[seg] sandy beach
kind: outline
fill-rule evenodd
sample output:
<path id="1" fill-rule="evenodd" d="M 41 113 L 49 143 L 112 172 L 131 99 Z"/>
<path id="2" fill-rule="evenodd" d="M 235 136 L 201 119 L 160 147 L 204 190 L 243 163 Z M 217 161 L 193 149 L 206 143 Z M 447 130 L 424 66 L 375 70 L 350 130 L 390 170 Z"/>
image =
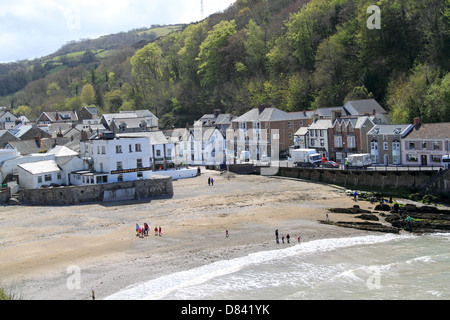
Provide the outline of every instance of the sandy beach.
<path id="1" fill-rule="evenodd" d="M 301 235 L 302 242 L 325 238 L 331 238 L 361 235 L 369 232 L 320 224 L 317 220 L 324 220 L 328 208 L 349 207 L 354 205 L 352 198 L 346 196 L 341 188 L 297 180 L 272 177 L 229 175 L 202 169 L 202 176 L 191 179 L 174 181 L 174 196 L 170 198 L 135 201 L 124 203 L 99 203 L 68 207 L 0 206 L 0 286 L 25 300 L 91 300 L 93 289 L 97 299 L 103 299 L 131 285 L 144 282 L 165 275 L 205 265 L 220 260 L 242 257 L 254 252 L 271 250 L 290 245 L 297 245 L 297 235 Z M 137 237 L 135 230 L 136 223 L 142 225 L 146 222 L 150 227 L 149 235 L 143 238 Z M 274 232 L 277 228 L 280 235 L 291 234 L 291 244 L 276 244 Z M 331 221 L 348 221 L 355 218 L 345 214 L 329 214 Z M 80 282 L 78 288 L 72 288 L 74 272 L 78 269 Z M 154 236 L 154 227 L 162 227 L 162 236 Z M 370 208 L 370 203 L 359 202 L 360 208 Z M 214 186 L 208 186 L 208 177 L 214 178 Z M 229 229 L 229 238 L 225 237 Z"/>

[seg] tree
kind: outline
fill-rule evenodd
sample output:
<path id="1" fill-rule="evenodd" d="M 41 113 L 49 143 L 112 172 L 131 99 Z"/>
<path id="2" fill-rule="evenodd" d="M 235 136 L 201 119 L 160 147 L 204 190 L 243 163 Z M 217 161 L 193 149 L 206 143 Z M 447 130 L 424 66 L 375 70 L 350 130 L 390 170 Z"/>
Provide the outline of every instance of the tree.
<path id="1" fill-rule="evenodd" d="M 88 83 L 83 87 L 81 95 L 81 99 L 82 103 L 86 105 L 90 105 L 94 104 L 96 100 L 94 88 L 91 84 Z"/>
<path id="2" fill-rule="evenodd" d="M 131 59 L 132 71 L 133 77 L 138 85 L 139 90 L 143 98 L 143 103 L 149 108 L 151 104 L 154 107 L 158 108 L 157 102 L 160 98 L 161 90 L 162 90 L 160 82 L 162 78 L 164 62 L 163 57 L 163 53 L 160 47 L 155 43 L 150 43 L 136 53 Z M 153 102 L 151 101 L 152 95 L 154 100 Z"/>
<path id="3" fill-rule="evenodd" d="M 212 87 L 220 83 L 222 79 L 220 71 L 223 61 L 222 57 L 219 53 L 220 49 L 226 46 L 228 38 L 236 33 L 236 29 L 235 20 L 230 21 L 222 21 L 215 25 L 211 31 L 209 32 L 207 37 L 200 47 L 200 51 L 197 59 L 200 63 L 198 73 L 201 77 L 201 85 L 204 87 Z"/>

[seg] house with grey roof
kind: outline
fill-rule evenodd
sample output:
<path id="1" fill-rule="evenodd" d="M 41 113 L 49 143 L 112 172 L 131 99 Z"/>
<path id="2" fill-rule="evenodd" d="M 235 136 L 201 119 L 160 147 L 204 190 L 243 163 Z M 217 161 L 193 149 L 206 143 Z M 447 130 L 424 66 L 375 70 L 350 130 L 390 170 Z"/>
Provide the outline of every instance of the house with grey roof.
<path id="1" fill-rule="evenodd" d="M 0 112 L 0 130 L 8 130 L 14 128 L 16 125 L 16 120 L 18 120 L 18 117 L 8 110 L 4 110 Z"/>
<path id="2" fill-rule="evenodd" d="M 306 127 L 312 123 L 313 112 L 308 111 L 294 112 L 288 112 L 266 105 L 262 105 L 251 110 L 241 116 L 234 119 L 231 127 L 227 134 L 227 157 L 241 162 L 243 153 L 249 152 L 250 160 L 259 160 L 264 156 L 274 157 L 274 152 L 281 152 L 289 150 L 294 144 L 294 134 L 302 127 Z M 272 141 L 277 144 L 273 145 Z M 235 161 L 226 159 L 228 161 Z"/>
<path id="3" fill-rule="evenodd" d="M 41 113 L 41 114 L 36 121 L 37 124 L 41 124 L 62 123 L 70 123 L 77 124 L 79 123 L 79 119 L 78 115 L 76 111 L 46 111 Z"/>
<path id="4" fill-rule="evenodd" d="M 408 136 L 403 139 L 403 143 L 401 144 L 402 152 L 402 161 L 403 165 L 412 166 L 441 166 L 442 157 L 449 154 L 450 128 L 450 123 L 422 123 L 420 118 L 414 118 L 414 129 L 412 129 Z"/>
<path id="5" fill-rule="evenodd" d="M 386 166 L 391 165 L 402 165 L 402 150 L 401 146 L 405 138 L 410 134 L 413 129 L 413 124 L 389 125 L 382 125 L 376 124 L 371 130 L 367 132 L 367 143 L 373 164 L 381 164 Z"/>
<path id="6" fill-rule="evenodd" d="M 100 120 L 100 124 L 101 124 L 108 130 L 117 133 L 137 132 L 142 131 L 157 131 L 159 123 L 159 119 L 152 113 L 148 110 L 137 110 L 135 111 L 123 111 L 119 113 L 109 114 L 103 114 Z"/>
<path id="7" fill-rule="evenodd" d="M 367 153 L 368 151 L 367 139 L 366 138 L 367 132 L 373 128 L 374 124 L 369 116 L 359 116 L 355 117 L 349 116 L 344 117 L 337 117 L 332 124 L 330 131 L 330 150 L 329 157 L 339 163 L 343 163 L 346 157 L 352 154 L 361 153 Z"/>
<path id="8" fill-rule="evenodd" d="M 348 115 L 353 116 L 367 116 L 371 119 L 374 124 L 391 124 L 388 117 L 388 113 L 376 100 L 372 99 L 365 99 L 363 100 L 348 101 L 344 104 L 343 108 Z"/>
<path id="9" fill-rule="evenodd" d="M 224 114 L 220 112 L 222 111 L 218 109 L 216 109 L 213 114 L 206 114 L 202 116 L 199 120 L 194 123 L 194 126 L 215 127 L 219 129 L 222 132 L 223 136 L 226 136 L 226 132 L 230 127 L 232 122 L 234 118 L 236 117 L 228 113 Z"/>

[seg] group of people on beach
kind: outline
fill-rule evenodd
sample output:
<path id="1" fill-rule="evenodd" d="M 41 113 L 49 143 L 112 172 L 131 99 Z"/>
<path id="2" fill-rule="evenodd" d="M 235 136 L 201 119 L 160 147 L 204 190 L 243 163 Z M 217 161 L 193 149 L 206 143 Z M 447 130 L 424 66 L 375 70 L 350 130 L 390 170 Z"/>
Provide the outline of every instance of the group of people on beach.
<path id="1" fill-rule="evenodd" d="M 279 244 L 279 233 L 277 228 L 275 231 L 276 243 Z M 291 238 L 289 234 L 286 235 L 286 240 L 289 245 L 290 242 L 290 238 Z M 285 237 L 283 233 L 281 236 L 282 243 L 284 244 L 285 242 L 284 243 Z M 301 239 L 300 233 L 297 238 L 298 243 L 300 243 Z"/>
<path id="2" fill-rule="evenodd" d="M 148 236 L 149 228 L 148 224 L 146 223 L 145 222 L 143 227 L 138 226 L 140 225 L 138 224 L 136 224 L 136 236 L 138 236 L 141 238 L 145 238 L 143 237 Z M 162 228 L 160 227 L 155 227 L 154 232 L 155 232 L 155 236 L 162 236 Z"/>

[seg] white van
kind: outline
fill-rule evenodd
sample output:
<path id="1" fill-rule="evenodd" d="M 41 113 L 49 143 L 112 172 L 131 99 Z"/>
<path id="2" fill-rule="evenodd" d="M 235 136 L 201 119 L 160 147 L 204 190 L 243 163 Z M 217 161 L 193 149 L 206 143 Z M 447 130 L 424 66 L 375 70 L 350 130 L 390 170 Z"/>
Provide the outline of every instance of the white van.
<path id="1" fill-rule="evenodd" d="M 450 167 L 450 156 L 448 155 L 444 155 L 442 158 L 441 163 L 442 161 L 442 167 L 446 169 L 449 169 Z"/>

